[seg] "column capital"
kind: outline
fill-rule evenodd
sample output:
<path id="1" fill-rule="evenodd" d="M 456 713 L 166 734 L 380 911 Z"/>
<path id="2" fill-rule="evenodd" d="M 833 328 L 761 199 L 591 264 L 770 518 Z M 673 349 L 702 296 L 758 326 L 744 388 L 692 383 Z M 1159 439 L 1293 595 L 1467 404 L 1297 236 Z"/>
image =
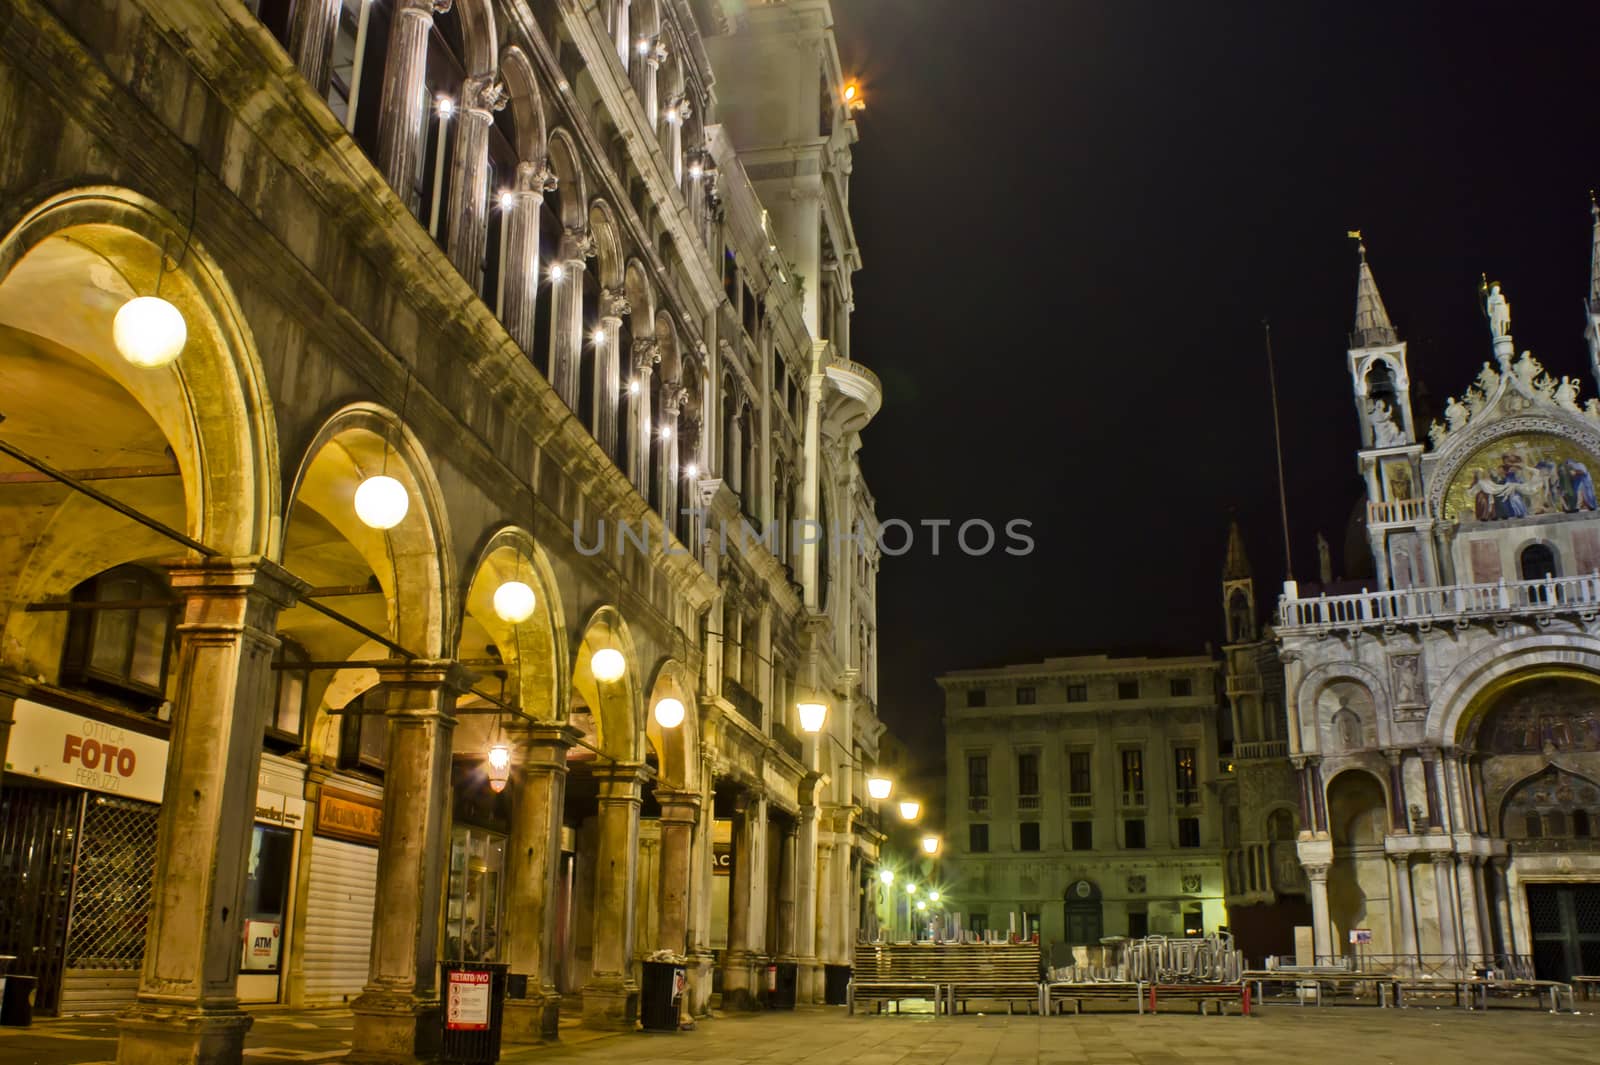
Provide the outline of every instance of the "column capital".
<path id="1" fill-rule="evenodd" d="M 1400 748 L 1390 747 L 1382 748 L 1382 754 L 1391 766 L 1399 765 L 1403 758 L 1403 752 Z"/>
<path id="2" fill-rule="evenodd" d="M 287 609 L 311 589 L 311 585 L 271 560 L 261 556 L 234 558 L 218 557 L 200 559 L 184 558 L 163 562 L 173 591 L 186 599 L 239 596 L 250 594 L 260 597 L 275 610 Z"/>
<path id="3" fill-rule="evenodd" d="M 597 241 L 592 231 L 584 226 L 569 226 L 564 228 L 564 237 L 561 250 L 561 256 L 565 261 L 580 262 L 596 257 L 598 253 Z"/>
<path id="4" fill-rule="evenodd" d="M 599 787 L 601 802 L 630 802 L 637 804 L 642 801 L 642 787 L 653 776 L 653 771 L 644 763 L 613 762 L 609 764 L 596 765 L 591 771 Z"/>
<path id="5" fill-rule="evenodd" d="M 564 723 L 518 720 L 506 724 L 506 731 L 515 741 L 522 767 L 566 772 L 567 767 L 567 753 L 583 735 L 581 730 Z"/>
<path id="6" fill-rule="evenodd" d="M 636 373 L 644 373 L 660 361 L 659 345 L 653 337 L 637 337 L 633 340 L 631 353 L 633 368 Z"/>
<path id="7" fill-rule="evenodd" d="M 533 195 L 541 201 L 545 192 L 553 191 L 560 185 L 557 176 L 546 160 L 521 162 L 517 165 L 514 192 L 520 195 Z"/>
<path id="8" fill-rule="evenodd" d="M 503 83 L 499 81 L 491 74 L 481 74 L 467 78 L 463 86 L 463 94 L 462 107 L 464 111 L 475 112 L 492 121 L 492 113 L 503 110 L 509 99 L 509 93 Z"/>
<path id="9" fill-rule="evenodd" d="M 480 677 L 455 660 L 449 659 L 418 659 L 393 659 L 372 663 L 381 684 L 393 688 L 412 690 L 444 690 L 456 696 L 470 692 Z"/>
<path id="10" fill-rule="evenodd" d="M 632 316 L 632 307 L 624 289 L 602 288 L 599 303 L 601 316 L 619 319 Z"/>
<path id="11" fill-rule="evenodd" d="M 1447 866 L 1453 863 L 1454 853 L 1447 851 L 1434 851 L 1429 853 L 1429 857 L 1435 866 Z"/>
<path id="12" fill-rule="evenodd" d="M 1315 882 L 1326 882 L 1331 866 L 1328 864 L 1319 864 L 1304 864 L 1304 868 L 1310 881 Z"/>
<path id="13" fill-rule="evenodd" d="M 699 792 L 675 790 L 657 786 L 652 793 L 661 808 L 660 820 L 665 824 L 677 824 L 692 825 L 697 823 L 702 804 L 702 797 Z"/>

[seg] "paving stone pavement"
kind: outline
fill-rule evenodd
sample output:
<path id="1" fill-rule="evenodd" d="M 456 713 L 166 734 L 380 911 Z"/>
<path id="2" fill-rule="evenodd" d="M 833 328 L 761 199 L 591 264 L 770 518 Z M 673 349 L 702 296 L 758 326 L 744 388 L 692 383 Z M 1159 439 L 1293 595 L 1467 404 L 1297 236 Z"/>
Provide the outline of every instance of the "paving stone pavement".
<path id="1" fill-rule="evenodd" d="M 1380 1010 L 1369 1007 L 1267 1007 L 1250 1018 L 1102 1013 L 1073 1017 L 982 1015 L 937 1019 L 927 1015 L 849 1017 L 840 1008 L 725 1016 L 702 1021 L 694 1032 L 667 1034 L 600 1035 L 573 1029 L 561 1046 L 507 1048 L 502 1062 L 626 1062 L 630 1065 L 735 1065 L 776 1062 L 804 1065 L 1036 1065 L 1296 1065 L 1403 1065 L 1493 1060 L 1498 1065 L 1591 1065 L 1600 1058 L 1600 1016 L 1588 1002 L 1582 1013 L 1554 1015 L 1530 1009 L 1505 1008 L 1484 1013 L 1447 1009 Z M 245 1065 L 335 1061 L 348 1050 L 351 1020 L 348 1010 L 260 1013 L 250 1035 Z M 106 1017 L 42 1022 L 27 1030 L 0 1028 L 0 1063 L 7 1065 L 105 1065 L 115 1057 L 115 1022 Z"/>

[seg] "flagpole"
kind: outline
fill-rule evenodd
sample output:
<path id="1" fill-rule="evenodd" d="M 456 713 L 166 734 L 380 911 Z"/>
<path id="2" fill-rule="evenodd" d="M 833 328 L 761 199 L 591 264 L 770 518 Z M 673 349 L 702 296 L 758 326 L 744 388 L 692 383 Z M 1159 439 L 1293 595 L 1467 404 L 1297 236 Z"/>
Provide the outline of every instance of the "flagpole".
<path id="1" fill-rule="evenodd" d="M 1281 518 L 1285 552 L 1285 582 L 1292 582 L 1292 554 L 1287 505 L 1278 397 L 1276 385 L 1275 366 L 1271 341 L 1269 321 L 1264 318 L 1262 322 L 1271 396 Z"/>

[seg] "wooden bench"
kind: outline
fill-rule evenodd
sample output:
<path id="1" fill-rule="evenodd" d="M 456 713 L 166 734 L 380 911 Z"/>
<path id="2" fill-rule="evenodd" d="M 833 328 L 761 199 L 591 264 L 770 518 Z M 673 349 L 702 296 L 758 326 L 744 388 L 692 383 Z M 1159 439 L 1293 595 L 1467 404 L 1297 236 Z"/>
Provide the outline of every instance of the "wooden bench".
<path id="1" fill-rule="evenodd" d="M 1478 994 L 1478 986 L 1484 982 L 1473 978 L 1450 978 L 1444 977 L 1422 978 L 1396 977 L 1392 981 L 1393 1003 L 1396 1007 L 1405 1007 L 1407 998 L 1419 993 L 1443 993 L 1447 991 L 1453 994 L 1455 1005 L 1469 1010 L 1474 1008 L 1474 1000 Z"/>
<path id="2" fill-rule="evenodd" d="M 1070 1002 L 1074 1004 L 1074 1015 L 1082 1015 L 1085 1002 L 1103 1001 L 1125 1003 L 1132 1001 L 1137 1007 L 1139 1013 L 1144 1013 L 1145 997 L 1145 986 L 1135 982 L 1066 982 L 1057 981 L 1043 984 L 1040 991 L 1040 1014 L 1053 1016 L 1057 1011 L 1057 1006 Z"/>
<path id="3" fill-rule="evenodd" d="M 1550 1000 L 1550 1012 L 1561 1012 L 1560 999 L 1565 996 L 1568 1011 L 1575 1010 L 1574 992 L 1571 984 L 1559 981 L 1531 979 L 1499 979 L 1479 981 L 1476 988 L 1483 1009 L 1488 1010 L 1490 996 L 1501 994 L 1514 995 L 1533 994 L 1542 1007 L 1547 992 Z"/>
<path id="4" fill-rule="evenodd" d="M 908 999 L 926 999 L 934 1004 L 936 1014 L 943 1007 L 944 983 L 933 976 L 916 951 L 916 944 L 859 944 L 854 955 L 851 977 L 846 994 L 848 1013 L 854 1014 L 857 1004 L 875 1003 L 880 1012 L 887 1003 L 897 1004 Z"/>
<path id="5" fill-rule="evenodd" d="M 1026 1002 L 1030 1011 L 1038 1006 L 1040 950 L 1035 944 L 960 944 L 906 943 L 902 944 L 858 944 L 847 1000 L 853 1013 L 855 1002 L 894 1002 L 914 998 L 930 998 L 939 1009 L 954 1013 L 956 1003 L 979 999 L 1005 1000 L 1010 1012 L 1018 1000 Z"/>
<path id="6" fill-rule="evenodd" d="M 1159 1002 L 1196 1002 L 1200 1014 L 1205 1016 L 1207 1004 L 1216 1003 L 1219 1015 L 1224 1015 L 1230 1003 L 1238 1004 L 1241 1016 L 1249 1016 L 1251 1012 L 1251 998 L 1249 985 L 1245 983 L 1232 984 L 1148 984 L 1148 1004 L 1151 1015 L 1157 1013 Z"/>
<path id="7" fill-rule="evenodd" d="M 954 1014 L 958 1001 L 964 1013 L 968 1000 L 998 1000 L 1007 1002 L 1007 1013 L 1012 1013 L 1018 1001 L 1026 1003 L 1029 1012 L 1037 1007 L 1040 995 L 1040 950 L 1036 944 L 1015 945 L 970 945 L 956 948 L 942 958 L 939 978 L 945 982 L 948 1009 Z"/>
<path id="8" fill-rule="evenodd" d="M 1578 975 L 1570 978 L 1570 982 L 1574 989 L 1582 992 L 1582 996 L 1585 1001 L 1589 1000 L 1596 989 L 1600 989 L 1600 975 Z"/>

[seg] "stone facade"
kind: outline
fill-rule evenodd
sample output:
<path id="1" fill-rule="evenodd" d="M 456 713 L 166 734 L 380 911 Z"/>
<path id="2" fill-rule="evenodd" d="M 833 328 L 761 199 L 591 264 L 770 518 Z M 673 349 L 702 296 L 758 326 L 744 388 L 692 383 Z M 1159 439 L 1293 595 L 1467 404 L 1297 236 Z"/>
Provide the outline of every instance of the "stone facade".
<path id="1" fill-rule="evenodd" d="M 949 673 L 938 678 L 946 698 L 948 904 L 969 928 L 1016 931 L 1038 931 L 1042 943 L 1097 944 L 1101 936 L 1155 934 L 1179 936 L 1214 931 L 1224 924 L 1220 795 L 1226 767 L 1219 758 L 1218 664 L 1208 657 L 1118 658 L 1098 655 Z"/>
<path id="2" fill-rule="evenodd" d="M 689 957 L 688 1012 L 705 1010 L 718 964 L 726 1002 L 751 1001 L 769 959 L 798 965 L 802 1000 L 821 997 L 823 963 L 847 961 L 878 837 L 858 821 L 876 748 L 876 518 L 856 457 L 882 387 L 850 349 L 851 275 L 861 264 L 846 204 L 855 136 L 826 0 L 670 4 L 660 0 L 400 0 L 249 3 L 22 0 L 1 14 L 0 60 L 0 425 L 0 736 L 7 803 L 114 789 L 104 773 L 63 778 L 33 756 L 40 722 L 67 718 L 150 738 L 167 759 L 155 854 L 147 941 L 127 954 L 138 1000 L 123 1017 L 121 1062 L 238 1061 L 246 981 L 293 1005 L 354 998 L 357 1060 L 411 1061 L 432 1055 L 440 1006 L 437 961 L 468 950 L 511 965 L 510 1038 L 549 1037 L 563 995 L 597 1025 L 631 1025 L 639 959 L 661 949 Z M 179 310 L 188 334 L 176 363 L 142 368 L 119 356 L 112 319 L 131 297 L 155 294 Z M 247 906 L 259 904 L 259 825 L 275 811 L 287 835 L 281 919 L 262 941 L 276 968 L 240 975 Z M 366 980 L 340 984 L 328 900 L 358 898 L 335 874 L 369 867 Z M 357 516 L 356 488 L 389 477 L 406 505 L 385 527 Z M 737 872 L 722 915 L 711 912 L 717 823 L 731 824 Z M 532 590 L 534 606 L 515 620 L 495 600 L 513 582 Z M 828 705 L 824 735 L 803 735 L 796 703 Z M 660 723 L 654 709 L 670 698 L 686 708 L 681 723 Z M 811 533 L 817 526 L 865 529 L 857 542 Z M 725 950 L 710 944 L 718 922 L 740 930 Z M 486 755 L 511 751 L 499 782 Z M 596 664 L 620 651 L 620 677 Z"/>

